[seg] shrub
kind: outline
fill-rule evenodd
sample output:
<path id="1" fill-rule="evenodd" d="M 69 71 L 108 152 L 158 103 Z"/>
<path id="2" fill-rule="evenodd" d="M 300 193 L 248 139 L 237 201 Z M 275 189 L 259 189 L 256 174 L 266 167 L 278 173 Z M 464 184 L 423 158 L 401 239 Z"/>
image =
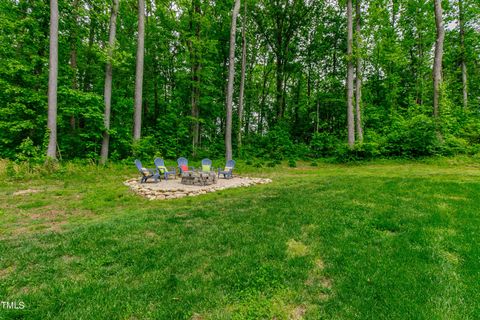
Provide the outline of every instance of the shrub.
<path id="1" fill-rule="evenodd" d="M 332 155 L 335 151 L 339 143 L 337 138 L 326 132 L 315 132 L 310 143 L 310 148 L 316 158 Z"/>
<path id="2" fill-rule="evenodd" d="M 144 159 L 152 162 L 155 157 L 162 157 L 158 150 L 159 150 L 156 140 L 153 136 L 146 136 L 137 142 L 133 143 L 132 148 L 132 153 L 135 158 L 142 160 Z"/>
<path id="3" fill-rule="evenodd" d="M 18 146 L 16 156 L 16 160 L 21 162 L 25 161 L 33 163 L 42 163 L 45 159 L 45 157 L 40 147 L 34 145 L 33 141 L 28 137 L 22 141 L 22 143 Z"/>
<path id="4" fill-rule="evenodd" d="M 263 140 L 263 148 L 265 151 L 263 156 L 267 156 L 271 159 L 280 160 L 287 158 L 296 156 L 296 150 L 293 143 L 290 138 L 290 134 L 287 129 L 285 125 L 279 124 L 270 131 L 268 133 Z"/>
<path id="5" fill-rule="evenodd" d="M 275 161 L 272 161 L 267 163 L 267 167 L 275 167 L 277 165 Z"/>
<path id="6" fill-rule="evenodd" d="M 297 167 L 296 161 L 293 159 L 289 159 L 288 162 L 288 166 L 291 167 Z"/>
<path id="7" fill-rule="evenodd" d="M 262 161 L 258 161 L 254 163 L 253 166 L 257 168 L 261 168 L 263 167 L 263 163 Z"/>
<path id="8" fill-rule="evenodd" d="M 444 142 L 441 147 L 441 151 L 443 155 L 448 156 L 449 156 L 468 153 L 470 149 L 468 141 L 462 138 L 456 137 L 452 135 L 448 135 L 444 137 Z"/>
<path id="9" fill-rule="evenodd" d="M 369 160 L 376 157 L 380 155 L 379 146 L 377 143 L 372 142 L 370 143 L 357 143 L 351 148 L 346 144 L 342 144 L 344 145 L 338 147 L 336 155 L 336 161 L 341 162 L 348 162 L 365 160 Z"/>
<path id="10" fill-rule="evenodd" d="M 439 142 L 437 136 L 434 120 L 430 117 L 420 114 L 406 120 L 400 117 L 397 117 L 391 127 L 390 132 L 387 136 L 385 148 L 386 155 L 395 156 L 417 157 L 435 155 L 439 150 Z"/>

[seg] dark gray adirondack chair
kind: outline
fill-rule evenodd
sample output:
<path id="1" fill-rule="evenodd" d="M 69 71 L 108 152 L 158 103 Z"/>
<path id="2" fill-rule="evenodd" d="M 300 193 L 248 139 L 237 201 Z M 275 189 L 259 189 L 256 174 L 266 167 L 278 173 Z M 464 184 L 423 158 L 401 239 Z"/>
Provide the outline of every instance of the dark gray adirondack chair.
<path id="1" fill-rule="evenodd" d="M 179 172 L 181 174 L 185 173 L 186 172 L 193 171 L 196 169 L 193 167 L 189 167 L 188 165 L 188 161 L 186 158 L 180 157 L 177 161 Z"/>
<path id="2" fill-rule="evenodd" d="M 140 183 L 144 183 L 147 182 L 148 179 L 153 177 L 156 183 L 158 180 L 159 175 L 152 169 L 144 168 L 140 160 L 136 159 L 135 162 L 135 164 L 140 173 L 141 173 L 142 177 L 140 181 Z"/>
<path id="3" fill-rule="evenodd" d="M 204 172 L 209 172 L 214 170 L 212 166 L 212 161 L 210 159 L 206 158 L 201 161 L 201 171 Z"/>
<path id="4" fill-rule="evenodd" d="M 163 159 L 159 158 L 154 159 L 154 163 L 156 167 L 157 172 L 161 178 L 162 175 L 166 181 L 167 179 L 168 181 L 169 175 L 173 175 L 176 180 L 176 172 L 175 167 L 166 167 Z"/>
<path id="5" fill-rule="evenodd" d="M 220 177 L 220 175 L 223 175 L 225 179 L 229 179 L 233 178 L 233 172 L 235 165 L 235 161 L 233 160 L 228 160 L 226 163 L 225 168 L 219 168 L 218 171 L 218 177 Z"/>

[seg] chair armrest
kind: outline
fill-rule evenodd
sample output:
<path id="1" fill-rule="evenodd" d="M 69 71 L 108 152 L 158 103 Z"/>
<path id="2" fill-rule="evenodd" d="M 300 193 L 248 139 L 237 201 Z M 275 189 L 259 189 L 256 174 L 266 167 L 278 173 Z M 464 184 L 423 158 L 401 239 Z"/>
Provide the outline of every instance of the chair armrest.
<path id="1" fill-rule="evenodd" d="M 145 168 L 151 175 L 155 175 L 153 174 L 158 173 L 158 170 L 150 168 Z M 143 171 L 139 171 L 143 174 L 145 174 Z"/>

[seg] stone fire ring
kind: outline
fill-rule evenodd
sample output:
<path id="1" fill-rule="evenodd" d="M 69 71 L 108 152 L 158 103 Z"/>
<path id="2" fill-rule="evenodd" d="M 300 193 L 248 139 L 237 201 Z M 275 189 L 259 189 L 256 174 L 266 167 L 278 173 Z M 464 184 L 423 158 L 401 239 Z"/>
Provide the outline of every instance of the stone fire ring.
<path id="1" fill-rule="evenodd" d="M 190 196 L 196 196 L 208 193 L 232 188 L 245 187 L 261 184 L 266 184 L 273 181 L 270 179 L 261 178 L 239 177 L 238 176 L 230 179 L 219 178 L 215 184 L 205 186 L 189 185 L 181 184 L 181 178 L 165 180 L 160 180 L 155 184 L 153 180 L 142 184 L 139 182 L 139 178 L 133 178 L 124 182 L 124 184 L 132 189 L 132 191 L 139 195 L 143 196 L 150 200 L 159 200 L 180 198 Z"/>

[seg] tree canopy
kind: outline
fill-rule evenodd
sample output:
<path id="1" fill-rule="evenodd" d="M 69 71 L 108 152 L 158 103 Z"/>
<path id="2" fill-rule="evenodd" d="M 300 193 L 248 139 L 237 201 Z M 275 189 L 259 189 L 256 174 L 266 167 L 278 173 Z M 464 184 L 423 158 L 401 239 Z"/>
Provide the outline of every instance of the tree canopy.
<path id="1" fill-rule="evenodd" d="M 347 1 L 281 1 L 249 0 L 244 11 L 244 0 L 237 21 L 236 43 L 242 44 L 242 27 L 245 31 L 245 74 L 242 119 L 238 119 L 240 85 L 243 45 L 235 46 L 235 76 L 233 95 L 232 145 L 234 157 L 300 158 L 333 156 L 348 157 L 398 156 L 413 157 L 437 154 L 476 153 L 480 151 L 480 3 L 475 0 L 451 0 L 442 2 L 445 34 L 437 121 L 434 117 L 433 65 L 437 35 L 434 1 L 408 0 L 375 0 L 358 2 L 353 0 L 353 46 L 351 54 L 347 54 Z M 234 1 L 174 0 L 145 0 L 143 83 L 141 98 L 141 140 L 133 139 L 139 10 L 136 0 L 120 0 L 116 21 L 116 35 L 113 45 L 109 43 L 110 18 L 115 1 L 85 0 L 58 0 L 59 14 L 58 38 L 57 151 L 62 160 L 79 158 L 99 160 L 104 134 L 109 136 L 109 160 L 159 155 L 168 158 L 188 156 L 219 158 L 224 156 L 230 39 Z M 43 0 L 5 0 L 0 3 L 0 157 L 22 160 L 43 160 L 49 140 L 47 119 L 49 71 L 50 5 Z M 361 101 L 360 110 L 353 105 L 352 110 L 357 113 L 364 139 L 347 147 L 347 96 Z M 106 65 L 111 64 L 111 111 L 108 128 L 104 122 Z M 352 82 L 362 95 L 347 95 L 347 66 L 356 67 L 355 77 L 361 77 L 362 82 Z M 242 148 L 236 148 L 241 138 Z"/>

